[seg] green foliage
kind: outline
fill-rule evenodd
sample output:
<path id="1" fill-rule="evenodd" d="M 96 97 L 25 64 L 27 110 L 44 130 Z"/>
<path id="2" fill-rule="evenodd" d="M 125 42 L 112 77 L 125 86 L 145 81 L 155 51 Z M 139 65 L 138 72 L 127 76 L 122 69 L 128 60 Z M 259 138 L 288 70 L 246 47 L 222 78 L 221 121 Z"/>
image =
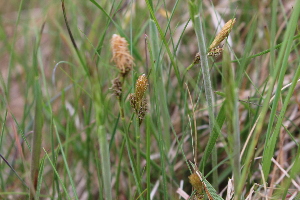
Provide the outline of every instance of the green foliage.
<path id="1" fill-rule="evenodd" d="M 26 3 L 10 1 L 0 8 L 0 61 L 1 65 L 0 82 L 0 160 L 0 199 L 153 199 L 179 199 L 176 191 L 180 186 L 187 194 L 192 195 L 192 187 L 188 182 L 188 177 L 192 172 L 189 168 L 189 160 L 199 164 L 199 169 L 206 177 L 202 179 L 213 199 L 225 199 L 226 193 L 219 195 L 228 183 L 228 178 L 234 177 L 234 199 L 245 199 L 247 194 L 252 195 L 252 199 L 258 199 L 260 194 L 267 194 L 269 198 L 284 199 L 291 195 L 296 195 L 293 180 L 299 178 L 299 122 L 298 118 L 300 65 L 298 24 L 300 12 L 300 1 L 287 0 L 292 9 L 284 7 L 275 0 L 268 6 L 258 1 L 248 2 L 229 2 L 225 5 L 197 0 L 183 1 L 94 1 L 54 1 L 44 2 L 33 0 Z M 113 34 L 118 34 L 128 42 L 128 52 L 134 59 L 135 64 L 130 72 L 123 77 L 113 61 L 110 41 Z M 149 86 L 144 96 L 148 106 L 146 115 L 141 125 L 127 98 L 134 92 L 136 79 L 142 74 L 146 74 Z M 220 56 L 207 57 L 207 48 L 218 32 L 215 28 L 233 17 L 236 21 L 228 38 L 217 48 L 222 52 Z M 113 95 L 112 81 L 118 76 L 121 84 L 122 95 L 120 99 Z M 275 168 L 273 157 L 289 175 L 279 180 L 283 172 Z"/>

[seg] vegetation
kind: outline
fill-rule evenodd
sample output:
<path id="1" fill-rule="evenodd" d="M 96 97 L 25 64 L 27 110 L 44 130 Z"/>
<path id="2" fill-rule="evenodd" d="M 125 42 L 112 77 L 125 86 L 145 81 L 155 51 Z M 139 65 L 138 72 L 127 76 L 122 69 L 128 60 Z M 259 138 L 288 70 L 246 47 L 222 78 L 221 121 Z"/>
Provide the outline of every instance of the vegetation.
<path id="1" fill-rule="evenodd" d="M 94 1 L 22 1 L 0 2 L 0 58 L 1 64 L 0 85 L 1 89 L 0 110 L 0 199 L 107 199 L 211 199 L 300 199 L 300 130 L 300 93 L 299 19 L 300 9 L 300 0 L 276 1 L 258 1 L 214 2 L 195 0 L 177 1 Z"/>

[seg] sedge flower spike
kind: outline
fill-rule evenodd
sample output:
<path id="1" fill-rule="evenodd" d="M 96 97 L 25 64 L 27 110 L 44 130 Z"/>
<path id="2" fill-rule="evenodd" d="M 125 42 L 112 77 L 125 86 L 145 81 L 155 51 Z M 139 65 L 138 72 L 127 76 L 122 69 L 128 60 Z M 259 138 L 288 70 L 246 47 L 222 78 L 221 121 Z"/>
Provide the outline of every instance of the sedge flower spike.
<path id="1" fill-rule="evenodd" d="M 118 98 L 116 99 L 121 99 L 122 95 L 122 84 L 118 76 L 117 78 L 115 78 L 112 82 L 112 86 L 111 90 L 112 88 L 114 95 Z"/>
<path id="2" fill-rule="evenodd" d="M 137 81 L 136 80 L 135 94 L 138 101 L 142 100 L 143 97 L 148 86 L 148 82 L 147 78 L 145 74 L 144 74 L 140 76 L 139 77 Z"/>
<path id="3" fill-rule="evenodd" d="M 204 198 L 204 190 L 203 185 L 201 181 L 196 173 L 191 174 L 189 177 L 188 176 L 190 182 L 194 189 L 195 190 L 194 195 L 192 199 L 195 200 L 203 200 Z"/>
<path id="4" fill-rule="evenodd" d="M 124 77 L 129 73 L 134 65 L 134 59 L 131 55 L 129 51 L 128 46 L 129 45 L 125 38 L 122 37 L 114 33 L 111 39 L 111 47 L 112 53 L 113 55 L 112 60 L 116 65 L 119 70 L 121 75 Z"/>
<path id="5" fill-rule="evenodd" d="M 210 50 L 211 51 L 207 53 L 207 56 L 218 57 L 220 54 L 221 56 L 222 51 L 223 53 L 223 48 L 222 48 L 218 46 L 213 48 Z"/>
<path id="6" fill-rule="evenodd" d="M 216 36 L 214 40 L 210 46 L 209 48 L 209 52 L 215 47 L 217 47 L 227 36 L 228 38 L 229 33 L 231 32 L 232 28 L 236 21 L 236 19 L 234 18 L 232 19 L 231 19 L 225 24 L 221 30 Z"/>
<path id="7" fill-rule="evenodd" d="M 141 124 L 144 118 L 147 111 L 147 102 L 144 96 L 148 86 L 148 80 L 145 74 L 144 74 L 140 76 L 139 77 L 137 81 L 136 80 L 135 93 L 130 94 L 129 97 L 131 107 L 133 108 L 139 120 L 139 124 Z"/>

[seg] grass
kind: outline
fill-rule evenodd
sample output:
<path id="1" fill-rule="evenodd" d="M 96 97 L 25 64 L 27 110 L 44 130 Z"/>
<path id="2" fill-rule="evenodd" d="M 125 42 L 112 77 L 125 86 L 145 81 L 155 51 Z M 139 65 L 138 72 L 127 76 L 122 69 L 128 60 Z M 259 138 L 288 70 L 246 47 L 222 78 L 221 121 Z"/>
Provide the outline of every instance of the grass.
<path id="1" fill-rule="evenodd" d="M 300 199 L 300 189 L 299 108 L 299 81 L 300 77 L 299 34 L 298 26 L 300 10 L 300 1 L 273 1 L 269 5 L 258 1 L 237 2 L 224 5 L 198 1 L 104 1 L 64 1 L 64 13 L 61 1 L 42 2 L 34 0 L 29 2 L 18 2 L 0 3 L 0 58 L 1 64 L 0 85 L 1 89 L 0 108 L 0 199 L 185 199 L 184 194 L 202 193 L 207 200 L 209 195 L 214 199 Z M 112 91 L 112 81 L 121 73 L 112 61 L 110 41 L 113 34 L 118 34 L 127 40 L 129 52 L 133 57 L 135 65 L 128 75 L 122 79 L 122 98 L 118 100 Z M 130 104 L 129 95 L 135 92 L 136 81 L 141 74 L 146 74 L 149 85 L 145 95 L 148 106 L 148 110 L 142 124 Z M 207 57 L 207 50 L 223 23 L 235 17 L 236 22 L 224 44 L 222 54 L 217 57 Z M 200 177 L 202 191 L 194 191 L 188 177 L 193 173 Z M 199 65 L 193 62 L 198 51 L 200 55 Z"/>

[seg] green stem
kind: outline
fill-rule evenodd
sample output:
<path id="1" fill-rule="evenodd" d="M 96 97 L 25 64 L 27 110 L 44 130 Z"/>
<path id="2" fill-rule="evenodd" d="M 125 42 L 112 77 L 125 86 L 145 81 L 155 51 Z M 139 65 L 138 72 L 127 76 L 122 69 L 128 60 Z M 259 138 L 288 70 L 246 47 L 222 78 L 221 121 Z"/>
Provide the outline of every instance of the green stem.
<path id="1" fill-rule="evenodd" d="M 226 48 L 223 53 L 223 82 L 226 100 L 225 102 L 226 108 L 225 112 L 227 120 L 227 128 L 228 138 L 229 150 L 231 165 L 233 170 L 233 174 L 234 180 L 239 180 L 240 176 L 240 135 L 238 106 L 238 99 L 237 95 L 238 93 L 237 86 L 233 69 L 231 65 L 230 54 Z M 237 189 L 238 185 L 238 181 L 234 181 L 234 188 Z"/>
<path id="2" fill-rule="evenodd" d="M 198 42 L 200 57 L 200 61 L 203 75 L 205 92 L 206 100 L 208 105 L 209 121 L 210 132 L 212 135 L 212 129 L 213 131 L 215 117 L 214 116 L 214 105 L 213 107 L 214 97 L 211 82 L 210 77 L 208 60 L 206 54 L 206 45 L 201 21 L 200 14 L 196 14 L 198 15 L 192 16 L 194 20 L 191 20 L 194 22 L 194 26 Z M 215 147 L 212 152 L 212 163 L 213 167 L 217 165 L 217 152 Z M 216 169 L 213 173 L 213 185 L 216 189 L 217 188 L 218 176 L 217 170 Z"/>
<path id="3" fill-rule="evenodd" d="M 287 59 L 289 55 L 291 48 L 293 39 L 293 35 L 295 31 L 297 25 L 297 21 L 299 16 L 300 6 L 300 1 L 297 1 L 294 8 L 291 18 L 287 25 L 287 30 L 284 36 L 282 47 L 279 52 L 278 58 L 275 60 L 276 65 L 270 76 L 270 84 L 268 85 L 268 89 L 260 115 L 260 119 L 257 124 L 253 133 L 252 140 L 250 144 L 248 149 L 248 153 L 245 159 L 243 171 L 242 172 L 238 189 L 235 192 L 235 198 L 236 200 L 240 199 L 249 171 L 251 162 L 255 152 L 255 148 L 260 137 L 261 132 L 263 127 L 265 123 L 265 118 L 269 105 L 272 92 L 278 76 L 285 76 L 279 73 L 282 68 L 286 68 L 287 63 Z M 262 166 L 265 177 L 269 175 L 270 165 L 271 159 L 269 160 L 265 157 L 269 155 L 263 154 L 263 162 Z M 277 104 L 274 99 L 274 101 L 272 104 L 272 109 L 274 108 L 274 111 L 277 106 Z M 271 116 L 277 114 L 272 110 L 270 115 Z M 276 92 L 276 96 L 278 97 L 280 92 Z M 271 138 L 266 137 L 266 140 L 269 140 Z M 270 119 L 268 123 L 271 123 Z M 279 84 L 277 87 L 280 88 Z M 285 72 L 285 70 L 282 71 Z"/>
<path id="4" fill-rule="evenodd" d="M 150 148 L 151 144 L 150 137 L 150 127 L 149 118 L 146 118 L 146 128 L 147 126 L 146 131 L 147 129 L 146 134 L 146 144 L 147 142 L 146 146 L 147 150 L 146 148 L 146 165 L 147 181 L 147 200 L 150 200 L 150 192 L 151 188 L 150 181 L 151 172 L 150 155 L 151 153 Z"/>
<path id="5" fill-rule="evenodd" d="M 106 200 L 112 200 L 111 176 L 110 154 L 109 151 L 109 144 L 107 140 L 107 136 L 104 125 L 105 119 L 105 115 L 104 108 L 105 110 L 100 93 L 100 87 L 98 79 L 98 77 L 94 76 L 92 82 L 93 80 L 93 100 L 95 105 L 96 117 L 96 123 L 97 131 L 99 146 L 99 151 L 101 159 L 101 167 L 103 179 L 104 195 Z"/>
<path id="6" fill-rule="evenodd" d="M 123 127 L 124 131 L 124 135 L 126 143 L 126 145 L 130 162 L 131 167 L 133 172 L 134 179 L 136 184 L 138 193 L 141 194 L 142 192 L 140 181 L 141 181 L 140 175 L 136 167 L 136 162 L 135 162 L 132 150 L 132 145 L 131 147 L 130 140 L 128 130 L 126 126 L 126 122 L 125 119 L 122 119 Z M 129 126 L 128 127 L 129 129 Z"/>
<path id="7" fill-rule="evenodd" d="M 41 151 L 42 135 L 43 120 L 42 107 L 42 95 L 38 75 L 35 79 L 34 87 L 35 101 L 35 116 L 34 123 L 33 138 L 32 147 L 31 158 L 31 162 L 30 166 L 31 166 L 30 172 L 31 176 L 31 184 L 32 184 L 30 188 L 30 199 L 35 199 L 35 192 L 37 188 L 38 175 L 39 171 L 39 164 Z"/>
<path id="8" fill-rule="evenodd" d="M 122 143 L 119 156 L 119 162 L 117 170 L 116 181 L 116 198 L 119 198 L 119 187 L 120 181 L 119 179 L 121 171 L 121 168 L 122 164 L 121 166 L 123 155 L 123 153 L 125 145 L 125 140 L 123 140 Z"/>
<path id="9" fill-rule="evenodd" d="M 111 181 L 111 171 L 110 160 L 109 149 L 107 140 L 106 133 L 104 126 L 100 125 L 98 128 L 97 133 L 98 131 L 98 138 L 100 150 L 101 163 L 101 167 L 103 179 L 103 183 L 104 189 L 105 199 L 110 200 L 112 200 Z"/>
<path id="10" fill-rule="evenodd" d="M 141 164 L 140 159 L 140 140 L 141 142 L 140 137 L 139 121 L 138 117 L 136 121 L 135 119 L 136 124 L 135 122 L 135 130 L 136 146 L 137 146 L 136 149 L 136 160 L 137 172 L 140 173 L 141 169 L 140 162 Z"/>

